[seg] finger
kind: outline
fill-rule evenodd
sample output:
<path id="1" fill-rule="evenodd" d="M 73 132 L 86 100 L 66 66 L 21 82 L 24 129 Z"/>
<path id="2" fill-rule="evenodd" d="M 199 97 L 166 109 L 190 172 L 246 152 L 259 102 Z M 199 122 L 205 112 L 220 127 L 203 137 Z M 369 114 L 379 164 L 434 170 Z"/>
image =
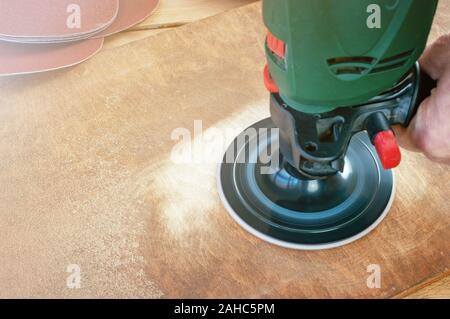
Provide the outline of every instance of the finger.
<path id="1" fill-rule="evenodd" d="M 440 95 L 438 90 L 435 90 L 429 98 L 425 99 L 421 106 L 419 108 L 416 116 L 410 126 L 407 130 L 413 145 L 425 154 L 429 158 L 435 161 L 446 162 L 450 159 L 450 125 L 448 125 L 448 120 L 450 117 L 450 100 Z"/>
<path id="2" fill-rule="evenodd" d="M 412 137 L 410 128 L 406 128 L 400 125 L 396 125 L 392 127 L 392 128 L 395 134 L 398 144 L 403 148 L 410 151 L 416 152 L 420 152 L 420 149 L 417 147 L 412 139 Z"/>
<path id="3" fill-rule="evenodd" d="M 431 45 L 426 48 L 422 56 L 419 61 L 423 69 L 435 80 L 440 79 L 450 64 L 450 34 L 442 36 Z"/>

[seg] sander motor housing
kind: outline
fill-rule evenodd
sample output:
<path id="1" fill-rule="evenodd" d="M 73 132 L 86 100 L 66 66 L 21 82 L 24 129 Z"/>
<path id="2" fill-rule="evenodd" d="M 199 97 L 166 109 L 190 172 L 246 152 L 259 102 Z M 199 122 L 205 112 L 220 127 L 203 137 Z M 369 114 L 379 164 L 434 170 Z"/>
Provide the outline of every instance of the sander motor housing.
<path id="1" fill-rule="evenodd" d="M 266 40 L 267 65 L 264 70 L 265 84 L 271 94 L 271 118 L 280 131 L 280 147 L 282 155 L 291 165 L 306 177 L 315 179 L 328 177 L 343 171 L 347 149 L 353 135 L 362 131 L 367 131 L 385 169 L 392 169 L 400 164 L 401 154 L 390 125 L 399 124 L 407 127 L 422 101 L 437 84 L 421 70 L 417 62 L 425 47 L 439 0 L 263 0 L 263 18 L 269 31 Z"/>
<path id="2" fill-rule="evenodd" d="M 306 113 L 320 113 L 344 106 L 351 106 L 363 103 L 392 87 L 408 72 L 421 55 L 425 47 L 437 6 L 438 0 L 263 0 L 263 17 L 269 33 L 266 49 L 269 70 L 283 100 L 291 107 Z"/>

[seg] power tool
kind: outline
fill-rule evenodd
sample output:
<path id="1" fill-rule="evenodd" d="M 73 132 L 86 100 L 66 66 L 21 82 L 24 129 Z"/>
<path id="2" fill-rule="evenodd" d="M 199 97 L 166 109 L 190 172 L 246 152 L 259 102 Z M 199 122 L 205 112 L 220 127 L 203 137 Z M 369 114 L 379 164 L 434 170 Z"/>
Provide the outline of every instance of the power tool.
<path id="1" fill-rule="evenodd" d="M 270 117 L 251 126 L 233 141 L 219 166 L 218 185 L 221 198 L 232 217 L 248 231 L 264 240 L 288 248 L 312 250 L 334 248 L 354 241 L 364 236 L 377 227 L 387 214 L 394 198 L 395 181 L 392 169 L 400 165 L 401 153 L 391 126 L 396 125 L 408 126 L 421 102 L 428 96 L 436 84 L 420 67 L 418 60 L 425 48 L 439 0 L 263 0 L 263 18 L 268 31 L 265 43 L 267 62 L 264 72 L 264 82 L 270 93 Z"/>

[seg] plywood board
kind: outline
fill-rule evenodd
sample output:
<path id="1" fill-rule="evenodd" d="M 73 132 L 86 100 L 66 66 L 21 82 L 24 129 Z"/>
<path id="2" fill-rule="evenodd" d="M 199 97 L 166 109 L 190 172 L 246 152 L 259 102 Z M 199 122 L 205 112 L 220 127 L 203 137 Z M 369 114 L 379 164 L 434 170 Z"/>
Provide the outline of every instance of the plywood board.
<path id="1" fill-rule="evenodd" d="M 446 299 L 450 298 L 450 270 L 447 271 L 437 276 L 425 281 L 419 283 L 415 286 L 400 293 L 393 298 L 399 299 L 401 298 L 414 299 Z"/>
<path id="2" fill-rule="evenodd" d="M 105 51 L 70 71 L 0 80 L 0 186 L 0 265 L 0 297 L 351 297 L 390 297 L 444 272 L 450 265 L 449 187 L 444 182 L 450 178 L 449 167 L 431 163 L 421 155 L 405 152 L 402 166 L 397 171 L 397 196 L 390 214 L 380 227 L 362 240 L 338 249 L 315 252 L 290 251 L 261 241 L 243 231 L 228 215 L 217 195 L 214 159 L 220 158 L 231 136 L 221 136 L 214 128 L 242 129 L 268 115 L 268 96 L 260 79 L 264 60 L 264 29 L 258 3 L 111 50 Z M 191 131 L 193 140 L 203 141 L 204 149 L 194 149 L 191 163 L 174 163 L 173 150 L 179 141 L 171 139 L 184 129 Z M 372 264 L 381 265 L 382 285 L 380 289 L 368 289 L 367 284 L 367 267 Z M 67 289 L 68 264 L 78 264 L 81 269 L 81 289 Z M 202 120 L 203 136 L 194 136 L 194 120 Z"/>
<path id="3" fill-rule="evenodd" d="M 162 0 L 158 8 L 158 11 L 153 15 L 144 20 L 142 23 L 133 28 L 133 30 L 152 29 L 164 27 L 173 27 L 196 21 L 213 15 L 257 1 L 257 0 L 187 0 Z"/>

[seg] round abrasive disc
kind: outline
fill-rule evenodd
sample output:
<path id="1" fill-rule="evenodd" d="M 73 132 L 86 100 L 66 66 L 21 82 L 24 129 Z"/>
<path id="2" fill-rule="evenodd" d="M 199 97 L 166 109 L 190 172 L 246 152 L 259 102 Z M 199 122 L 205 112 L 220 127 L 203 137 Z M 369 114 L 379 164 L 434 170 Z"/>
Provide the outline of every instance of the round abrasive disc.
<path id="1" fill-rule="evenodd" d="M 91 57 L 101 49 L 103 44 L 103 38 L 98 39 L 92 39 L 69 43 L 53 44 L 28 44 L 0 42 L 0 76 L 33 73 L 53 70 L 75 65 L 84 61 Z"/>
<path id="2" fill-rule="evenodd" d="M 48 43 L 53 42 L 72 41 L 87 38 L 108 28 L 114 22 L 119 10 L 119 0 L 32 0 L 0 0 L 0 39 L 7 41 L 31 43 L 40 42 Z"/>
<path id="3" fill-rule="evenodd" d="M 284 161 L 278 147 L 278 132 L 269 118 L 256 124 L 241 134 L 230 146 L 218 170 L 218 187 L 220 196 L 225 206 L 233 218 L 245 229 L 254 235 L 273 244 L 294 249 L 315 250 L 332 248 L 344 245 L 363 237 L 378 226 L 387 214 L 394 198 L 394 177 L 391 171 L 387 171 L 382 168 L 377 155 L 366 133 L 360 133 L 354 136 L 348 150 L 345 160 L 345 168 L 343 172 L 324 180 L 312 180 L 302 176 L 288 163 Z"/>
<path id="4" fill-rule="evenodd" d="M 120 32 L 129 28 L 141 22 L 153 13 L 159 4 L 159 0 L 119 0 L 119 12 L 114 22 L 108 28 L 97 35 L 94 36 L 99 37 L 104 37 Z"/>

